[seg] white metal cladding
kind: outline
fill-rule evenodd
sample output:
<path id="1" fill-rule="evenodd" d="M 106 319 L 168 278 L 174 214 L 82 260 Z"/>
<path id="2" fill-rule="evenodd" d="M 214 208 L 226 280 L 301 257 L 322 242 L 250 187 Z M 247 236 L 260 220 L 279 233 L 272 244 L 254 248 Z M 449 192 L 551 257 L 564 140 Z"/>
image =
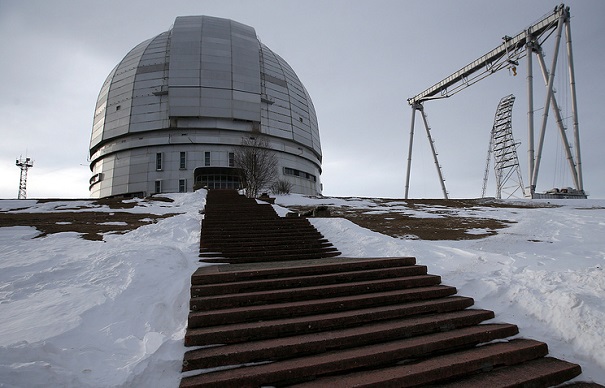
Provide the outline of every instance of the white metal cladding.
<path id="1" fill-rule="evenodd" d="M 224 153 L 241 143 L 241 138 L 259 130 L 270 137 L 271 147 L 277 151 L 281 178 L 291 181 L 295 192 L 306 194 L 321 194 L 321 150 L 317 117 L 308 92 L 288 63 L 259 41 L 253 28 L 231 20 L 204 16 L 178 17 L 171 29 L 138 45 L 112 70 L 100 91 L 96 107 L 90 146 L 92 178 L 90 188 L 93 198 L 132 193 L 152 194 L 159 179 L 163 191 L 179 191 L 179 182 L 186 180 L 187 191 L 192 191 L 194 168 L 204 166 L 204 152 Z M 163 153 L 165 166 L 161 171 L 156 171 L 154 158 L 157 153 Z M 180 152 L 187 152 L 187 169 L 178 168 Z M 225 156 L 212 158 L 212 166 L 222 166 L 229 161 Z M 293 170 L 305 172 L 300 176 L 289 176 L 283 172 Z"/>
<path id="2" fill-rule="evenodd" d="M 259 42 L 252 28 L 230 20 L 201 16 L 177 17 L 173 28 L 170 49 L 169 92 L 169 116 L 190 117 L 216 117 L 255 121 L 260 121 L 260 77 Z"/>
<path id="3" fill-rule="evenodd" d="M 261 44 L 262 85 L 268 101 L 266 108 L 262 112 L 262 123 L 263 131 L 272 135 L 291 139 L 313 149 L 321 157 L 321 148 L 319 138 L 319 130 L 315 110 L 308 93 L 288 63 L 266 46 Z"/>

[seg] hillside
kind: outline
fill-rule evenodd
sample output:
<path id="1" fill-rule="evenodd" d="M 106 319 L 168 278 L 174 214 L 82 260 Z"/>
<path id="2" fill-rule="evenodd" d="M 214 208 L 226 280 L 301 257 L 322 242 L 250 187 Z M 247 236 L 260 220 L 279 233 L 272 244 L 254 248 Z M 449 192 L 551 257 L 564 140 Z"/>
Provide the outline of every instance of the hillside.
<path id="1" fill-rule="evenodd" d="M 8 387 L 39 386 L 178 386 L 188 305 L 189 278 L 198 265 L 199 234 L 205 191 L 185 194 L 168 194 L 161 198 L 123 201 L 1 200 L 0 205 L 0 379 Z M 605 320 L 603 263 L 605 256 L 601 239 L 605 232 L 605 201 L 592 200 L 555 203 L 518 201 L 412 201 L 353 198 L 310 198 L 294 195 L 277 197 L 275 209 L 282 215 L 291 209 L 303 211 L 319 206 L 328 206 L 333 217 L 312 219 L 313 223 L 346 257 L 411 255 L 465 295 L 474 297 L 478 306 L 496 311 L 496 320 L 517 323 L 523 335 L 549 343 L 551 355 L 580 364 L 584 372 L 578 380 L 605 383 L 605 342 L 600 324 Z"/>

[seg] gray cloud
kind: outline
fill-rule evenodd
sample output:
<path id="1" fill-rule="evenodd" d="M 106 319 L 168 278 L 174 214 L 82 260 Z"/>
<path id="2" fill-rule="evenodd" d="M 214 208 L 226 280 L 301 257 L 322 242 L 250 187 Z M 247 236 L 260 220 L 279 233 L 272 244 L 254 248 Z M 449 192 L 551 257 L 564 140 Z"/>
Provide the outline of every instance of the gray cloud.
<path id="1" fill-rule="evenodd" d="M 30 1 L 4 0 L 0 5 L 0 48 L 3 55 L 0 70 L 3 91 L 0 95 L 0 173 L 0 198 L 16 198 L 19 172 L 13 159 L 25 153 L 36 160 L 28 181 L 28 197 L 87 197 L 88 189 L 87 153 L 95 102 L 102 83 L 109 72 L 135 45 L 168 29 L 177 15 L 202 14 L 230 18 L 255 27 L 261 40 L 290 63 L 308 89 L 318 113 L 324 157 L 322 181 L 325 195 L 403 197 L 411 110 L 405 101 L 499 44 L 503 35 L 513 35 L 552 10 L 559 2 L 514 0 L 506 2 L 462 1 L 284 1 L 177 1 L 168 3 L 156 1 Z M 502 95 L 516 94 L 513 130 L 520 144 L 519 153 L 526 180 L 526 98 L 524 64 L 520 66 L 517 78 L 502 71 L 448 100 L 425 104 L 451 197 L 475 197 L 480 195 L 487 147 L 495 109 Z M 603 47 L 605 3 L 597 0 L 570 1 L 576 73 L 585 187 L 593 198 L 605 198 L 601 152 L 605 139 L 599 114 L 605 99 L 605 86 L 599 70 L 605 55 Z M 414 197 L 441 197 L 439 185 L 422 127 L 417 124 L 410 194 Z M 555 186 L 572 185 L 560 165 L 555 126 L 549 131 L 538 190 L 545 190 Z M 565 86 L 559 85 L 557 99 L 564 101 Z"/>

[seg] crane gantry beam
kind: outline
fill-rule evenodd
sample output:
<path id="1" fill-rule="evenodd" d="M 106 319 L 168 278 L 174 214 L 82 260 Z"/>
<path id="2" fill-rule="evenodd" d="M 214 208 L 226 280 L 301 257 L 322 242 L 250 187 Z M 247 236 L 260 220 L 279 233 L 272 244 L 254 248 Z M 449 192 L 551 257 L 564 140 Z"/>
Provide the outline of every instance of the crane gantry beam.
<path id="1" fill-rule="evenodd" d="M 529 186 L 526 196 L 534 198 L 540 162 L 545 129 L 551 103 L 555 113 L 560 134 L 564 144 L 575 187 L 578 192 L 584 195 L 581 164 L 574 71 L 571 42 L 570 17 L 569 7 L 562 4 L 555 7 L 552 12 L 513 37 L 505 36 L 500 45 L 422 92 L 407 100 L 413 111 L 412 116 L 405 188 L 405 198 L 408 199 L 412 149 L 416 109 L 422 114 L 445 199 L 448 197 L 434 145 L 426 119 L 426 114 L 423 104 L 430 100 L 448 98 L 494 73 L 507 67 L 515 72 L 521 58 L 527 57 L 528 125 L 528 148 Z M 553 83 L 557 61 L 557 54 L 563 31 L 566 37 L 568 68 L 572 105 L 575 155 L 572 155 L 565 128 L 554 96 Z M 537 152 L 534 151 L 534 124 L 532 54 L 536 54 L 546 85 L 546 100 L 544 105 Z M 550 71 L 545 67 L 542 43 L 553 34 L 556 35 L 555 48 Z"/>
<path id="2" fill-rule="evenodd" d="M 527 43 L 539 41 L 541 37 L 556 29 L 562 17 L 569 18 L 569 9 L 561 5 L 556 7 L 553 13 L 545 17 L 522 32 L 513 37 L 505 36 L 502 44 L 424 91 L 407 100 L 409 104 L 413 106 L 426 100 L 450 97 L 460 91 L 486 77 L 517 62 L 521 58 L 525 56 Z"/>

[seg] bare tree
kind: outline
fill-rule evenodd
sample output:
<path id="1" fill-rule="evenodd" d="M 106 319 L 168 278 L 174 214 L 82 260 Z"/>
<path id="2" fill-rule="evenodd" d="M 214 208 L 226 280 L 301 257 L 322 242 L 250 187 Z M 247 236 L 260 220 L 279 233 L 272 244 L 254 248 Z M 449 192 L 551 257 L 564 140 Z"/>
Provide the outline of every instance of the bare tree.
<path id="1" fill-rule="evenodd" d="M 290 194 L 291 191 L 293 187 L 293 184 L 289 181 L 282 179 L 275 181 L 271 186 L 271 191 L 275 194 Z"/>
<path id="2" fill-rule="evenodd" d="M 239 169 L 242 184 L 246 189 L 246 196 L 253 198 L 257 197 L 261 191 L 271 185 L 277 179 L 277 158 L 274 152 L 270 149 L 267 139 L 261 136 L 255 136 L 248 138 L 243 138 L 240 146 L 234 148 L 234 167 Z"/>

